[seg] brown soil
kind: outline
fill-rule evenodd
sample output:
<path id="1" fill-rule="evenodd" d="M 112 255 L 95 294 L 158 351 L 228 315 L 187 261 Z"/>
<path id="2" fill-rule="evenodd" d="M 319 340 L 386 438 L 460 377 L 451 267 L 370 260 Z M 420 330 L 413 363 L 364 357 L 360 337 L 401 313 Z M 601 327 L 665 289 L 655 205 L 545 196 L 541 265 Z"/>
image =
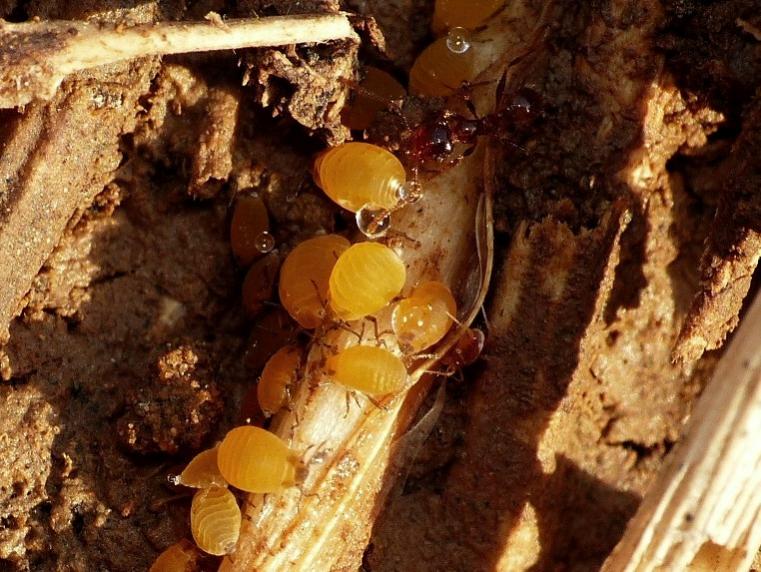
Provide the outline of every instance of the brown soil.
<path id="1" fill-rule="evenodd" d="M 751 0 L 726 0 L 707 7 L 690 1 L 600 2 L 576 9 L 561 1 L 549 12 L 546 38 L 521 65 L 522 81 L 541 95 L 541 118 L 529 128 L 498 137 L 497 268 L 487 311 L 489 334 L 483 359 L 448 382 L 444 411 L 415 458 L 404 470 L 376 522 L 362 564 L 366 570 L 594 570 L 616 544 L 716 362 L 722 342 L 736 324 L 761 251 L 760 146 L 761 41 L 749 31 L 760 25 Z M 70 78 L 52 103 L 0 114 L 3 158 L 37 154 L 31 174 L 62 153 L 76 159 L 31 185 L 9 180 L 0 190 L 0 207 L 20 188 L 39 206 L 38 188 L 67 186 L 77 212 L 33 281 L 0 355 L 0 570 L 146 570 L 160 549 L 188 534 L 188 493 L 168 486 L 166 477 L 236 421 L 264 355 L 290 336 L 273 312 L 251 316 L 242 311 L 239 290 L 245 271 L 234 263 L 228 240 L 229 207 L 237 193 L 259 192 L 268 207 L 281 254 L 302 237 L 347 224 L 311 184 L 309 158 L 323 143 L 347 136 L 338 119 L 347 84 L 335 80 L 366 57 L 402 75 L 426 38 L 430 1 L 349 2 L 362 15 L 375 15 L 388 43 L 388 55 L 339 44 L 244 53 L 242 68 L 229 53 L 129 63 Z M 155 1 L 124 9 L 122 1 L 0 2 L 0 16 L 143 21 L 203 17 L 210 9 L 234 16 L 336 8 L 334 2 Z M 33 268 L 41 249 L 32 244 L 20 265 Z M 91 90 L 106 85 L 102 101 Z"/>

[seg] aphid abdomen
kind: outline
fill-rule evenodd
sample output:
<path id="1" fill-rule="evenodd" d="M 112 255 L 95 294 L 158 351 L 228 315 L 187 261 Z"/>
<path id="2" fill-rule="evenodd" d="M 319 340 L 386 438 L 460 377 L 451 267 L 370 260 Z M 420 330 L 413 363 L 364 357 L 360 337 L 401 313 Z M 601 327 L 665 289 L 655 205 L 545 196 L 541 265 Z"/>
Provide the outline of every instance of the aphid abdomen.
<path id="1" fill-rule="evenodd" d="M 295 483 L 296 470 L 294 454 L 279 437 L 263 429 L 252 426 L 240 426 L 229 431 L 219 447 L 218 464 L 221 473 L 230 484 L 244 491 L 255 493 L 266 493 L 277 492 Z"/>
<path id="2" fill-rule="evenodd" d="M 435 4 L 432 26 L 434 33 L 441 34 L 454 27 L 460 27 L 468 29 L 474 29 L 494 14 L 505 4 L 505 0 L 437 0 Z"/>
<path id="3" fill-rule="evenodd" d="M 451 327 L 456 313 L 456 303 L 448 287 L 440 282 L 431 281 L 422 283 L 414 290 L 410 296 L 398 302 L 392 314 L 392 327 L 400 345 L 406 352 L 419 352 L 435 344 L 443 338 Z"/>
<path id="4" fill-rule="evenodd" d="M 380 347 L 364 346 L 353 346 L 343 350 L 328 360 L 327 368 L 334 381 L 350 389 L 356 390 L 369 395 L 384 395 L 397 392 L 403 388 L 407 381 L 407 371 L 401 359 L 390 351 Z"/>
<path id="5" fill-rule="evenodd" d="M 264 251 L 259 247 L 263 233 L 269 233 L 269 220 L 266 207 L 261 198 L 253 196 L 246 196 L 240 198 L 236 201 L 230 227 L 230 240 L 233 253 L 240 263 L 247 266 Z"/>
<path id="6" fill-rule="evenodd" d="M 330 276 L 329 285 L 329 294 L 331 307 L 338 317 L 345 320 L 355 320 L 375 313 L 387 305 L 403 288 L 406 278 L 406 269 L 404 263 L 392 249 L 379 243 L 363 242 L 351 246 L 337 261 Z"/>
<path id="7" fill-rule="evenodd" d="M 390 102 L 402 99 L 406 94 L 405 88 L 392 76 L 386 72 L 368 65 L 365 69 L 365 75 L 360 84 L 361 91 L 357 92 L 352 102 L 342 109 L 342 123 L 353 130 L 364 130 L 369 128 L 375 120 L 378 113 L 384 109 Z"/>
<path id="8" fill-rule="evenodd" d="M 191 506 L 191 531 L 194 539 L 199 548 L 205 552 L 215 555 L 221 555 L 228 554 L 234 550 L 239 535 L 241 523 L 241 512 L 234 496 L 227 488 L 213 486 L 199 491 L 195 494 Z"/>
<path id="9" fill-rule="evenodd" d="M 286 405 L 288 396 L 289 388 L 296 379 L 301 360 L 301 350 L 294 346 L 285 346 L 273 355 L 264 367 L 257 388 L 257 394 L 260 406 L 266 415 L 273 415 Z"/>
<path id="10" fill-rule="evenodd" d="M 290 315 L 305 329 L 314 329 L 322 323 L 327 305 L 329 278 L 337 259 L 350 247 L 349 241 L 340 235 L 330 234 L 308 239 L 294 248 L 283 263 L 280 273 L 279 292 L 281 302 Z"/>
<path id="11" fill-rule="evenodd" d="M 227 484 L 218 469 L 217 460 L 218 449 L 214 447 L 198 454 L 191 460 L 183 471 L 176 479 L 176 483 L 185 486 L 195 488 L 206 488 L 214 485 L 223 487 Z"/>
<path id="12" fill-rule="evenodd" d="M 198 554 L 195 549 L 189 541 L 183 539 L 164 550 L 157 558 L 150 567 L 149 572 L 194 572 Z"/>
<path id="13" fill-rule="evenodd" d="M 318 156 L 314 164 L 315 181 L 332 200 L 342 207 L 353 212 L 360 210 L 365 205 L 372 205 L 386 209 L 392 209 L 398 204 L 400 188 L 406 181 L 406 172 L 401 162 L 392 153 L 378 146 L 361 142 L 349 142 L 327 150 Z"/>
<path id="14" fill-rule="evenodd" d="M 461 86 L 463 82 L 471 81 L 476 77 L 475 60 L 472 46 L 461 53 L 453 52 L 447 45 L 447 38 L 439 38 L 426 48 L 417 58 L 410 72 L 410 90 L 413 94 L 425 96 L 446 96 L 450 95 Z"/>

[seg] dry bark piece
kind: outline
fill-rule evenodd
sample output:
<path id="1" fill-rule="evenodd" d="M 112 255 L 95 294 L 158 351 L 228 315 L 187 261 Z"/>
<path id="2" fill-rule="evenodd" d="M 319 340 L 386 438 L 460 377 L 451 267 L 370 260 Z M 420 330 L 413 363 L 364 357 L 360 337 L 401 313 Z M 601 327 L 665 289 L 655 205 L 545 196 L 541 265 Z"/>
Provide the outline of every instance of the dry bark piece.
<path id="1" fill-rule="evenodd" d="M 294 44 L 304 42 L 317 43 L 338 39 L 357 38 L 346 15 L 340 14 L 306 15 L 228 20 L 222 26 L 209 22 L 168 22 L 128 27 L 117 25 L 94 25 L 86 22 L 70 21 L 31 22 L 17 24 L 0 21 L 0 107 L 6 108 L 24 105 L 36 98 L 47 99 L 51 98 L 65 76 L 73 72 L 125 60 L 147 56 Z"/>
<path id="2" fill-rule="evenodd" d="M 708 386 L 699 400 L 681 440 L 667 460 L 663 469 L 649 491 L 621 541 L 606 562 L 603 571 L 638 572 L 661 570 L 687 570 L 690 563 L 696 570 L 709 563 L 708 568 L 717 571 L 748 570 L 761 542 L 761 441 L 758 437 L 761 427 L 761 353 L 758 349 L 758 341 L 761 337 L 761 294 L 757 297 L 721 360 Z"/>
<path id="3" fill-rule="evenodd" d="M 90 203 L 112 177 L 121 157 L 118 147 L 120 136 L 134 129 L 137 100 L 149 87 L 156 70 L 156 61 L 148 59 L 103 71 L 97 76 L 98 82 L 85 80 L 60 90 L 49 104 L 39 103 L 30 104 L 23 115 L 13 115 L 2 127 L 4 137 L 0 167 L 0 339 L 10 321 L 20 308 L 23 297 L 35 276 L 56 245 L 67 223 L 77 209 Z"/>
<path id="4" fill-rule="evenodd" d="M 688 363 L 697 359 L 706 351 L 721 347 L 727 335 L 737 326 L 743 303 L 751 286 L 751 281 L 761 255 L 761 171 L 757 160 L 761 152 L 761 99 L 757 98 L 746 117 L 742 133 L 735 144 L 728 160 L 730 178 L 721 197 L 701 262 L 701 276 L 700 291 L 696 294 L 674 350 L 674 358 Z"/>

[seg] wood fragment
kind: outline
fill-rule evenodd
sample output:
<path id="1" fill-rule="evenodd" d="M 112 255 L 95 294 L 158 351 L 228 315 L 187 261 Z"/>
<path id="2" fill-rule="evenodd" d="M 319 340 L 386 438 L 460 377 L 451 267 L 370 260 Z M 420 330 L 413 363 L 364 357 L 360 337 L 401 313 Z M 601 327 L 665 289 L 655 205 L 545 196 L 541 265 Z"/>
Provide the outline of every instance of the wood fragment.
<path id="1" fill-rule="evenodd" d="M 671 453 L 620 542 L 603 567 L 606 572 L 640 572 L 660 570 L 710 569 L 715 571 L 748 570 L 761 542 L 761 423 L 761 353 L 758 348 L 761 337 L 761 295 L 757 295 L 697 405 L 685 429 L 684 437 Z"/>
<path id="2" fill-rule="evenodd" d="M 344 38 L 356 39 L 356 35 L 347 17 L 343 13 L 259 18 L 237 19 L 222 21 L 211 17 L 211 21 L 191 22 L 167 22 L 129 27 L 70 21 L 54 21 L 11 23 L 0 20 L 0 109 L 25 105 L 34 99 L 50 99 L 65 76 L 70 73 L 129 59 L 149 56 L 307 43 L 317 43 Z"/>

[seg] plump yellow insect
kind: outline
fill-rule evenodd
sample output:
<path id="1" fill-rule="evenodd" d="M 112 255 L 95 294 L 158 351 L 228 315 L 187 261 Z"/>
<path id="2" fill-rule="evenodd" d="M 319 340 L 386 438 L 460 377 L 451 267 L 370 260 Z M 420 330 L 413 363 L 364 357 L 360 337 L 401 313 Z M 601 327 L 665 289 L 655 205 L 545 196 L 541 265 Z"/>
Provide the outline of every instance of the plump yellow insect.
<path id="1" fill-rule="evenodd" d="M 399 100 L 406 95 L 406 90 L 395 78 L 386 72 L 368 65 L 364 70 L 364 77 L 359 85 L 361 90 L 356 93 L 352 102 L 343 109 L 342 116 L 342 123 L 353 130 L 365 130 L 371 126 L 379 112 L 388 106 L 387 101 Z"/>
<path id="2" fill-rule="evenodd" d="M 326 368 L 332 380 L 348 388 L 373 396 L 379 396 L 397 392 L 405 386 L 408 377 L 406 367 L 400 358 L 385 348 L 369 346 L 351 346 L 330 357 L 327 361 Z"/>
<path id="3" fill-rule="evenodd" d="M 240 426 L 229 431 L 219 447 L 218 464 L 221 473 L 230 484 L 244 491 L 256 493 L 267 493 L 278 492 L 295 484 L 299 461 L 297 455 L 277 436 L 263 429 L 252 426 Z"/>
<path id="4" fill-rule="evenodd" d="M 420 53 L 410 72 L 410 90 L 414 95 L 429 96 L 449 96 L 463 84 L 461 83 L 474 80 L 477 74 L 473 47 L 467 48 L 462 51 L 454 51 L 448 47 L 448 38 L 439 38 Z"/>
<path id="5" fill-rule="evenodd" d="M 401 162 L 392 153 L 381 147 L 364 142 L 348 142 L 329 149 L 318 156 L 314 165 L 315 182 L 333 201 L 349 211 L 356 212 L 366 205 L 371 205 L 385 209 L 393 209 L 398 203 L 401 190 L 406 181 L 406 172 Z"/>
<path id="6" fill-rule="evenodd" d="M 269 224 L 267 210 L 261 198 L 252 196 L 244 196 L 237 200 L 234 209 L 230 227 L 230 240 L 232 249 L 236 258 L 242 265 L 246 266 L 267 250 L 262 247 L 262 237 L 270 237 L 268 232 Z"/>
<path id="7" fill-rule="evenodd" d="M 150 567 L 149 572 L 192 572 L 196 569 L 195 565 L 198 555 L 195 549 L 189 541 L 183 539 L 176 543 L 170 546 L 160 554 Z"/>
<path id="8" fill-rule="evenodd" d="M 456 302 L 449 288 L 441 282 L 432 281 L 422 283 L 416 287 L 410 296 L 397 303 L 392 314 L 392 328 L 402 349 L 407 353 L 413 353 L 421 351 L 435 344 L 445 336 L 453 324 L 453 318 L 456 314 Z"/>
<path id="9" fill-rule="evenodd" d="M 301 243 L 292 250 L 281 267 L 279 286 L 279 294 L 282 305 L 291 316 L 305 329 L 314 329 L 322 323 L 327 305 L 329 278 L 337 260 L 350 246 L 349 240 L 339 235 L 331 234 L 311 238 Z"/>
<path id="10" fill-rule="evenodd" d="M 231 553 L 234 549 L 239 536 L 242 517 L 240 509 L 234 496 L 227 488 L 213 486 L 208 488 L 199 490 L 194 496 L 192 501 L 190 518 L 192 535 L 198 547 L 205 552 L 214 555 L 222 555 Z"/>
<path id="11" fill-rule="evenodd" d="M 257 395 L 260 407 L 267 416 L 273 415 L 286 405 L 289 398 L 291 385 L 296 381 L 301 361 L 301 349 L 295 346 L 285 346 L 273 355 L 266 364 L 263 370 L 257 386 Z"/>
<path id="12" fill-rule="evenodd" d="M 437 0 L 435 4 L 432 26 L 434 33 L 439 35 L 454 27 L 461 27 L 467 29 L 473 29 L 483 23 L 494 14 L 505 4 L 505 0 Z"/>
<path id="13" fill-rule="evenodd" d="M 178 477 L 173 481 L 177 484 L 193 488 L 206 488 L 212 486 L 219 486 L 224 487 L 228 485 L 219 471 L 217 464 L 218 447 L 215 447 L 210 449 L 203 451 L 194 457 Z"/>
<path id="14" fill-rule="evenodd" d="M 345 320 L 355 320 L 375 313 L 384 307 L 400 293 L 406 280 L 406 269 L 404 263 L 392 249 L 382 244 L 371 242 L 361 242 L 353 245 L 340 256 L 331 273 L 329 281 L 329 296 L 331 308 L 338 318 Z"/>

